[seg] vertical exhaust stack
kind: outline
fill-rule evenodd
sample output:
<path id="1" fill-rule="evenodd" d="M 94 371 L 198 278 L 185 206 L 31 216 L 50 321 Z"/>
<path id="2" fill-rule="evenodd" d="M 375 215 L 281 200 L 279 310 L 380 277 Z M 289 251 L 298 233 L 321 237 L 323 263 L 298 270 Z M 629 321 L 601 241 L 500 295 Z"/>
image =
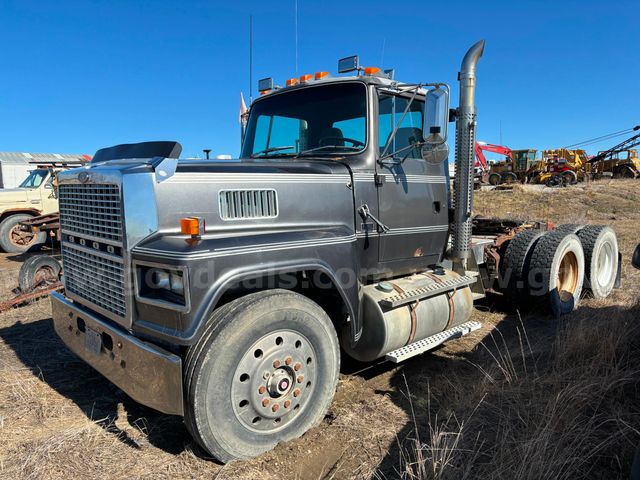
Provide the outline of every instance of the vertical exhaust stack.
<path id="1" fill-rule="evenodd" d="M 469 255 L 472 229 L 471 213 L 473 205 L 474 164 L 476 128 L 475 87 L 476 79 L 476 66 L 484 50 L 485 41 L 481 40 L 472 46 L 464 56 L 458 78 L 460 85 L 460 96 L 456 126 L 455 171 L 454 212 L 454 221 L 452 231 L 452 258 L 455 270 L 463 272 L 467 269 L 467 259 Z"/>

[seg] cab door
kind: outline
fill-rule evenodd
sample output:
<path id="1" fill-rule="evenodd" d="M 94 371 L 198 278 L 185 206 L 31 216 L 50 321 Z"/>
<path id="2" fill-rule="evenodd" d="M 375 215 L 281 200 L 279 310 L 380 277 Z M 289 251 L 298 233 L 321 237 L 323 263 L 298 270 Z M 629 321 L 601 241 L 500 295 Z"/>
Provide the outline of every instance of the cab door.
<path id="1" fill-rule="evenodd" d="M 49 174 L 40 187 L 39 190 L 42 202 L 42 214 L 46 214 L 56 212 L 58 211 L 58 207 L 57 186 L 55 180 L 55 173 L 50 170 Z"/>
<path id="2" fill-rule="evenodd" d="M 420 147 L 416 144 L 422 140 L 423 111 L 424 101 L 416 97 L 410 104 L 410 97 L 383 93 L 379 93 L 378 102 L 379 136 L 379 151 L 381 156 L 397 152 L 388 158 L 381 158 L 377 166 L 378 201 L 380 221 L 388 227 L 390 231 L 380 233 L 379 252 L 379 261 L 383 263 L 420 258 L 427 264 L 439 262 L 448 233 L 447 188 L 445 171 L 446 163 L 439 165 L 430 164 L 422 158 Z M 395 136 L 391 136 L 397 125 Z M 406 114 L 402 117 L 409 104 Z"/>

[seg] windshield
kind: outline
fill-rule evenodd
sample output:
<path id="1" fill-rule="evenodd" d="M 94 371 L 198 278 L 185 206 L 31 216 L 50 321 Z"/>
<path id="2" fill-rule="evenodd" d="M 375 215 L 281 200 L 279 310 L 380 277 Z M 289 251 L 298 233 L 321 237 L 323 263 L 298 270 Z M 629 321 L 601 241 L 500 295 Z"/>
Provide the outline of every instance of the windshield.
<path id="1" fill-rule="evenodd" d="M 19 188 L 38 188 L 42 183 L 48 175 L 49 171 L 45 169 L 37 169 L 30 172 L 26 179 L 20 184 Z"/>
<path id="2" fill-rule="evenodd" d="M 366 87 L 360 83 L 344 83 L 306 88 L 277 95 L 257 101 L 252 107 L 242 150 L 242 158 L 260 158 L 290 156 L 295 156 L 312 152 L 319 155 L 342 154 L 362 151 L 366 143 Z"/>

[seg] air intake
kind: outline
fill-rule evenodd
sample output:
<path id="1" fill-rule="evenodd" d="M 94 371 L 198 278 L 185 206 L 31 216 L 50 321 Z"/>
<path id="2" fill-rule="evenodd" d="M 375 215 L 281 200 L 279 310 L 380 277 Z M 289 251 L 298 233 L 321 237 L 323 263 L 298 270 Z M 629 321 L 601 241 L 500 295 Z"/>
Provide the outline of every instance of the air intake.
<path id="1" fill-rule="evenodd" d="M 276 191 L 272 189 L 263 189 L 261 190 L 232 190 L 220 191 L 219 196 L 219 203 L 220 215 L 223 220 L 246 220 L 278 217 L 278 208 Z"/>

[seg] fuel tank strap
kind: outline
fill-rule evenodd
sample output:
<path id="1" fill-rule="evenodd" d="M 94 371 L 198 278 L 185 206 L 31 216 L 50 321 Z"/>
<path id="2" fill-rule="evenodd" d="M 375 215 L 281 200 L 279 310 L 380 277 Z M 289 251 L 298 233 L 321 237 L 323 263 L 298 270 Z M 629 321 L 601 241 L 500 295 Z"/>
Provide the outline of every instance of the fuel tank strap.
<path id="1" fill-rule="evenodd" d="M 414 342 L 417 329 L 417 316 L 416 311 L 420 300 L 416 300 L 412 305 L 409 305 L 410 314 L 411 322 L 411 326 L 410 333 L 405 346 L 410 344 Z M 402 295 L 406 293 L 400 286 L 392 282 L 391 283 L 392 287 L 398 294 Z"/>
<path id="2" fill-rule="evenodd" d="M 430 285 L 412 290 L 408 290 L 380 300 L 379 304 L 385 308 L 393 308 L 415 302 L 419 300 L 437 295 L 468 286 L 476 282 L 477 277 L 473 276 L 461 276 L 456 278 L 443 280 L 439 283 L 434 283 Z"/>

